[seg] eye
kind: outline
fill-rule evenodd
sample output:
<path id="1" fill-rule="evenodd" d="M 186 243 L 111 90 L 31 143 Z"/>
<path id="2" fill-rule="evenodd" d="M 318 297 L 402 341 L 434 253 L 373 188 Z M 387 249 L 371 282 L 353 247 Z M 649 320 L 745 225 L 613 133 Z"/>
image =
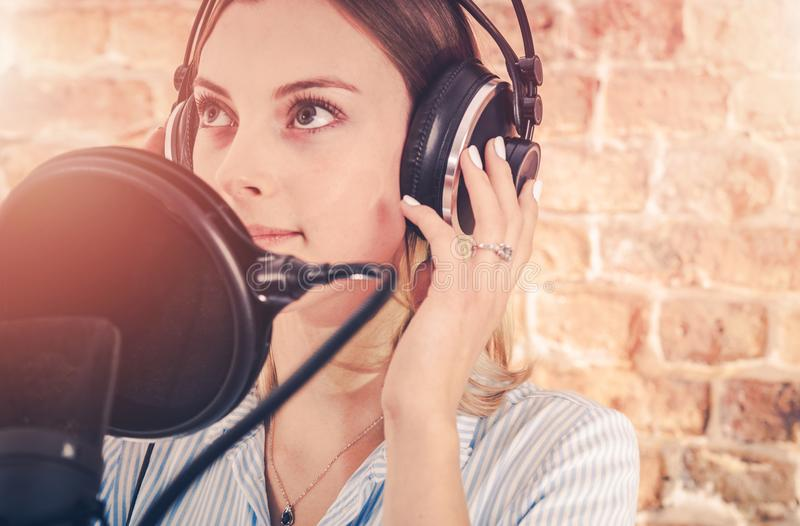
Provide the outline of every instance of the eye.
<path id="1" fill-rule="evenodd" d="M 291 105 L 293 118 L 291 127 L 303 130 L 308 133 L 315 133 L 323 128 L 334 126 L 340 119 L 343 114 L 336 105 L 322 98 L 311 96 L 303 96 L 301 95 L 292 100 Z M 315 121 L 319 125 L 314 125 Z"/>
<path id="2" fill-rule="evenodd" d="M 200 128 L 217 127 L 229 127 L 235 125 L 233 119 L 217 98 L 212 95 L 201 93 L 196 99 L 196 104 Z"/>

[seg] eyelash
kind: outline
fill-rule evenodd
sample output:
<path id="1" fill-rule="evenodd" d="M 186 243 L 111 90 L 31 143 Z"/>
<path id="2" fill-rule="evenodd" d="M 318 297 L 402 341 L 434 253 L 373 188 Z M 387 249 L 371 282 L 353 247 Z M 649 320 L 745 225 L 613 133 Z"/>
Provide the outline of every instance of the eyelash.
<path id="1" fill-rule="evenodd" d="M 303 132 L 308 133 L 316 133 L 323 129 L 336 126 L 344 113 L 334 104 L 328 100 L 314 95 L 299 94 L 294 96 L 290 103 L 290 112 L 294 115 L 296 109 L 309 105 L 321 107 L 332 114 L 335 119 L 332 124 L 316 128 L 296 128 Z M 201 117 L 206 110 L 211 105 L 215 105 L 227 113 L 235 121 L 230 110 L 214 95 L 201 92 L 196 98 L 195 102 L 197 109 L 198 118 Z M 293 117 L 292 122 L 295 122 Z"/>

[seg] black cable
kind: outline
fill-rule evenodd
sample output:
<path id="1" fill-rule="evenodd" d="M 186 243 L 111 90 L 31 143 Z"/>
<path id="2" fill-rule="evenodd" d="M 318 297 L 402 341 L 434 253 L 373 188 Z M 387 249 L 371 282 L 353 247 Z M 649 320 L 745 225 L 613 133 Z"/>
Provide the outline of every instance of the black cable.
<path id="1" fill-rule="evenodd" d="M 529 22 L 525 12 L 523 4 L 520 0 L 512 0 L 515 11 L 521 31 L 523 39 L 524 55 L 530 58 L 536 55 Z"/>
<path id="2" fill-rule="evenodd" d="M 183 65 L 188 65 L 190 60 L 198 32 L 198 28 L 200 27 L 200 21 L 204 16 L 209 0 L 203 0 L 203 1 L 195 17 L 185 49 Z"/>
<path id="3" fill-rule="evenodd" d="M 146 511 L 139 526 L 156 526 L 173 504 L 205 470 L 220 458 L 232 446 L 250 431 L 262 423 L 266 417 L 272 414 L 332 358 L 341 347 L 365 324 L 370 320 L 390 297 L 396 285 L 396 271 L 390 266 L 380 266 L 380 273 L 384 278 L 378 283 L 378 288 L 340 328 L 293 374 L 282 384 L 273 389 L 270 395 L 241 420 L 199 454 L 195 461 L 184 467 L 178 475 L 154 501 Z"/>
<path id="4" fill-rule="evenodd" d="M 129 525 L 140 489 L 147 469 L 149 465 L 150 460 L 155 443 L 151 441 L 148 445 L 139 473 L 135 489 L 132 497 L 132 501 L 128 511 L 126 522 L 126 526 Z"/>
<path id="5" fill-rule="evenodd" d="M 500 49 L 504 57 L 507 70 L 515 96 L 515 101 L 513 105 L 513 117 L 514 125 L 521 137 L 531 141 L 533 128 L 530 122 L 523 122 L 523 97 L 532 95 L 536 93 L 536 84 L 524 84 L 518 62 L 519 58 L 504 36 L 472 0 L 459 0 L 460 5 L 490 34 Z M 525 52 L 528 59 L 533 57 L 534 50 L 530 26 L 524 12 L 524 8 L 520 0 L 512 0 L 523 37 Z"/>

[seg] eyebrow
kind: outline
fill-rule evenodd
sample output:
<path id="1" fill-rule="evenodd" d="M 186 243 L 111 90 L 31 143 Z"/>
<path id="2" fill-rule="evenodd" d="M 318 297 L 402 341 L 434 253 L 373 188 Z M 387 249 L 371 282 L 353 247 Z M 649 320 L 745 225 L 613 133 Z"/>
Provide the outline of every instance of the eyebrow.
<path id="1" fill-rule="evenodd" d="M 319 76 L 281 85 L 273 92 L 273 98 L 278 99 L 302 90 L 315 87 L 322 88 L 337 88 L 361 94 L 360 90 L 355 86 L 336 77 Z M 197 77 L 193 83 L 193 87 L 202 87 L 214 91 L 231 100 L 230 93 L 216 83 L 202 77 Z"/>

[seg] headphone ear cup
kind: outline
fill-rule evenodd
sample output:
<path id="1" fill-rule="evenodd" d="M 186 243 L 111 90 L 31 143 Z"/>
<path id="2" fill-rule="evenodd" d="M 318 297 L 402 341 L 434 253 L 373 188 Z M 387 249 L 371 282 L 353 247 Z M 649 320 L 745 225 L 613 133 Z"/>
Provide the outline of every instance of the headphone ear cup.
<path id="1" fill-rule="evenodd" d="M 198 118 L 193 96 L 189 97 L 175 105 L 167 121 L 165 131 L 165 146 L 164 156 L 168 159 L 191 170 L 193 169 L 193 149 L 197 131 Z"/>
<path id="2" fill-rule="evenodd" d="M 185 101 L 181 101 L 174 104 L 171 112 L 165 124 L 164 157 L 169 160 L 178 163 L 177 159 L 179 150 L 179 139 L 176 131 L 177 129 L 177 123 L 180 117 Z"/>
<path id="3" fill-rule="evenodd" d="M 177 123 L 177 134 L 178 142 L 176 151 L 179 152 L 178 163 L 192 171 L 193 169 L 193 152 L 199 121 L 194 97 L 190 96 L 186 101 L 183 107 Z"/>
<path id="4" fill-rule="evenodd" d="M 466 187 L 460 183 L 459 153 L 468 145 L 479 143 L 479 151 L 490 137 L 510 134 L 513 118 L 508 83 L 502 82 L 477 59 L 473 58 L 449 67 L 420 95 L 409 126 L 401 162 L 400 175 L 401 195 L 409 194 L 421 203 L 431 207 L 444 219 L 466 233 L 472 233 L 474 223 Z M 422 236 L 416 225 L 408 221 L 406 225 Z"/>

